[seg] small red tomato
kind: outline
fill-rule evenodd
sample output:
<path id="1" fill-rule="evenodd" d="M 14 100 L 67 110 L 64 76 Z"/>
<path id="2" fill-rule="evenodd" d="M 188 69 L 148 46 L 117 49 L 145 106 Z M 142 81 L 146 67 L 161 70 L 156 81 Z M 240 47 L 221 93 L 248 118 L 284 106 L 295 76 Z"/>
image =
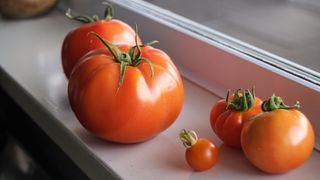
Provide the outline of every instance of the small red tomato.
<path id="1" fill-rule="evenodd" d="M 61 53 L 62 62 L 64 73 L 68 79 L 74 66 L 80 58 L 90 51 L 96 49 L 105 47 L 102 43 L 98 40 L 92 36 L 88 35 L 89 32 L 95 32 L 102 36 L 106 40 L 116 45 L 127 44 L 131 46 L 135 45 L 135 31 L 127 24 L 119 20 L 112 19 L 113 11 L 111 5 L 107 4 L 105 14 L 105 19 L 99 20 L 97 16 L 72 16 L 69 10 L 66 14 L 69 18 L 80 21 L 86 24 L 82 24 L 81 26 L 77 27 L 68 33 L 63 42 Z M 138 43 L 141 44 L 140 38 L 138 38 Z"/>
<path id="2" fill-rule="evenodd" d="M 239 90 L 237 90 L 231 98 L 232 102 L 229 102 L 229 93 L 228 91 L 226 99 L 221 100 L 216 103 L 213 107 L 211 111 L 210 118 L 210 123 L 213 130 L 220 139 L 227 145 L 234 147 L 241 148 L 240 137 L 241 131 L 244 123 L 251 117 L 261 112 L 262 112 L 261 107 L 262 102 L 259 98 L 255 97 L 254 90 L 251 91 L 247 90 L 241 94 L 244 95 L 239 94 Z"/>
<path id="3" fill-rule="evenodd" d="M 194 131 L 188 130 L 188 131 L 183 129 L 180 133 L 180 138 L 187 149 L 185 153 L 185 156 L 186 160 L 190 167 L 196 171 L 204 171 L 209 169 L 213 167 L 216 163 L 218 159 L 218 149 L 215 144 L 210 141 L 210 140 L 202 138 L 199 139 Z"/>
<path id="4" fill-rule="evenodd" d="M 263 103 L 262 108 L 264 112 L 250 119 L 244 126 L 241 135 L 241 141 L 243 152 L 252 164 L 263 171 L 270 173 L 284 173 L 296 168 L 306 161 L 313 151 L 314 143 L 314 131 L 309 121 L 304 114 L 297 110 L 299 104 L 290 107 L 284 104 L 281 98 L 273 95 L 269 100 Z"/>

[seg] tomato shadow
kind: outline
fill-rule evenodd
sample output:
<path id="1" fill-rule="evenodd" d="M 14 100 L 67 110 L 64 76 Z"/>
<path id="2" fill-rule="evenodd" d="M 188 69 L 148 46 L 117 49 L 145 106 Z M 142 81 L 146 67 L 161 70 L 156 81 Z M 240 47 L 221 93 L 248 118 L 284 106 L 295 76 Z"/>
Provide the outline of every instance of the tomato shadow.
<path id="1" fill-rule="evenodd" d="M 262 176 L 266 174 L 264 173 L 252 165 L 246 158 L 244 154 L 241 149 L 235 148 L 230 147 L 224 144 L 222 144 L 219 149 L 219 158 L 218 162 L 220 167 L 221 165 L 223 169 L 226 169 L 233 172 L 243 174 L 258 175 Z"/>
<path id="2" fill-rule="evenodd" d="M 173 140 L 165 136 L 160 136 L 155 139 L 159 142 L 154 142 L 156 143 L 160 143 L 164 145 L 160 147 L 162 149 L 157 152 L 157 156 L 161 158 L 159 158 L 159 163 L 160 163 L 162 167 L 167 167 L 170 171 L 173 170 L 179 172 L 183 171 L 188 173 L 193 171 L 188 165 L 185 159 L 185 148 L 179 140 Z"/>
<path id="3" fill-rule="evenodd" d="M 64 110 L 66 112 L 73 112 L 70 104 L 69 101 L 67 94 L 63 95 L 62 95 L 58 98 L 60 98 L 60 104 L 59 104 L 62 110 Z"/>
<path id="4" fill-rule="evenodd" d="M 224 144 L 222 144 L 219 149 L 220 151 L 218 163 L 219 168 L 221 171 L 217 173 L 225 174 L 232 172 L 232 174 L 237 174 L 242 177 L 246 177 L 246 179 L 267 179 L 265 180 L 274 179 L 302 179 L 299 177 L 304 177 L 304 179 L 318 179 L 318 169 L 313 167 L 319 167 L 320 161 L 310 160 L 311 158 L 300 167 L 291 171 L 281 174 L 271 174 L 264 172 L 252 165 L 249 161 L 245 156 L 241 149 L 232 148 Z M 320 157 L 318 153 L 314 151 L 312 155 L 314 159 Z"/>
<path id="5" fill-rule="evenodd" d="M 171 157 L 167 157 L 165 163 L 167 165 L 172 167 L 173 169 L 181 171 L 193 172 L 193 169 L 190 168 L 186 162 L 185 158 L 184 157 L 184 153 L 183 151 L 180 155 L 175 157 L 176 158 Z"/>
<path id="6" fill-rule="evenodd" d="M 109 160 L 115 159 L 120 155 L 122 159 L 126 156 L 131 156 L 127 158 L 130 159 L 135 160 L 136 158 L 132 156 L 133 154 L 138 157 L 140 155 L 140 161 L 146 161 L 153 162 L 152 166 L 159 167 L 164 167 L 170 170 L 174 169 L 176 171 L 185 171 L 189 172 L 193 170 L 187 165 L 187 164 L 184 158 L 185 149 L 178 140 L 173 140 L 166 136 L 161 134 L 146 141 L 138 143 L 125 144 L 107 141 L 96 136 L 89 132 L 84 128 L 79 126 L 78 128 L 74 130 L 74 131 L 80 139 L 86 143 L 89 147 L 93 147 L 97 151 L 106 152 L 115 152 L 113 157 L 109 157 Z"/>
<path id="7" fill-rule="evenodd" d="M 141 144 L 139 143 L 132 143 L 130 144 L 120 143 L 109 141 L 97 136 L 90 132 L 85 129 L 84 127 L 80 126 L 78 128 L 74 129 L 74 131 L 80 139 L 86 143 L 87 144 L 94 147 L 111 147 L 118 148 L 130 146 L 137 145 Z"/>

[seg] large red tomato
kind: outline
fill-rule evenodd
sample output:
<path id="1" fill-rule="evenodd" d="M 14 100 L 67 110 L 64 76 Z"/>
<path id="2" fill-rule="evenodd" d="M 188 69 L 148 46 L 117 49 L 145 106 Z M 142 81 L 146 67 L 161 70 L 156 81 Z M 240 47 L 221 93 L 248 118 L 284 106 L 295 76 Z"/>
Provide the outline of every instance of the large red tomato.
<path id="1" fill-rule="evenodd" d="M 214 105 L 211 111 L 210 118 L 210 123 L 213 130 L 220 139 L 227 145 L 234 147 L 241 148 L 240 137 L 241 131 L 244 123 L 251 117 L 261 112 L 262 112 L 261 107 L 262 102 L 259 98 L 255 97 L 253 90 L 252 91 L 246 90 L 243 95 L 239 94 L 239 90 L 237 90 L 234 95 L 230 98 L 233 102 L 229 102 L 229 91 L 227 97 L 227 98 L 219 101 Z"/>
<path id="2" fill-rule="evenodd" d="M 160 50 L 147 45 L 140 48 L 123 45 L 116 47 L 107 42 L 109 49 L 98 49 L 93 51 L 84 57 L 75 67 L 69 79 L 68 92 L 71 106 L 77 117 L 83 126 L 94 134 L 109 141 L 124 143 L 132 143 L 141 142 L 151 138 L 166 129 L 173 123 L 180 113 L 183 104 L 184 92 L 183 83 L 178 71 L 168 55 Z"/>
<path id="3" fill-rule="evenodd" d="M 61 55 L 62 57 L 62 62 L 64 73 L 68 79 L 74 66 L 80 58 L 91 50 L 104 47 L 103 43 L 102 43 L 96 38 L 87 34 L 90 32 L 95 32 L 101 35 L 105 39 L 115 44 L 124 44 L 135 45 L 135 31 L 127 24 L 119 20 L 112 19 L 112 7 L 109 5 L 107 5 L 105 16 L 106 15 L 105 19 L 100 20 L 95 16 L 73 16 L 69 13 L 65 13 L 72 19 L 78 20 L 85 23 L 77 27 L 68 33 L 63 42 Z M 138 39 L 138 43 L 141 44 L 139 37 Z"/>
<path id="4" fill-rule="evenodd" d="M 243 150 L 246 156 L 253 165 L 262 170 L 269 173 L 283 173 L 298 167 L 311 155 L 314 144 L 314 131 L 309 121 L 306 116 L 294 107 L 289 107 L 283 104 L 282 99 L 273 95 L 269 100 L 263 103 L 263 110 L 266 111 L 250 119 L 244 126 L 241 135 L 241 141 Z"/>

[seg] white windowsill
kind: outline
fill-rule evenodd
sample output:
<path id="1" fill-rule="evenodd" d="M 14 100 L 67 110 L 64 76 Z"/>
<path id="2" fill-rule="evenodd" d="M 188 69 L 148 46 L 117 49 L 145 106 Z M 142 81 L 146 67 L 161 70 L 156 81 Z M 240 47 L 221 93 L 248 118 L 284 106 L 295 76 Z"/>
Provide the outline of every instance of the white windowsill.
<path id="1" fill-rule="evenodd" d="M 0 85 L 30 116 L 77 165 L 92 179 L 120 178 L 127 179 L 213 179 L 256 179 L 261 178 L 284 179 L 316 179 L 318 175 L 318 168 L 320 164 L 320 154 L 314 151 L 310 159 L 301 167 L 287 174 L 272 176 L 263 173 L 254 168 L 244 157 L 240 151 L 229 148 L 221 144 L 221 143 L 211 130 L 209 124 L 209 115 L 211 106 L 220 98 L 199 86 L 204 86 L 211 79 L 203 79 L 199 76 L 195 76 L 195 69 L 189 69 L 193 64 L 189 61 L 182 63 L 181 56 L 175 55 L 173 50 L 168 53 L 173 55 L 179 68 L 187 79 L 185 79 L 185 101 L 182 113 L 174 124 L 168 129 L 153 139 L 143 143 L 131 145 L 124 145 L 111 143 L 95 138 L 82 128 L 70 108 L 67 99 L 67 82 L 62 71 L 60 59 L 60 48 L 64 37 L 69 30 L 77 24 L 64 17 L 61 11 L 54 11 L 47 16 L 23 21 L 0 21 L 0 47 L 1 51 L 0 56 L 1 67 L 0 72 Z M 220 151 L 219 162 L 213 169 L 200 173 L 196 173 L 189 169 L 184 160 L 184 148 L 176 135 L 182 128 L 193 129 L 197 131 L 200 136 L 212 139 L 219 147 Z M 212 87 L 207 86 L 206 88 L 212 90 L 216 88 L 218 94 L 225 90 L 225 85 L 211 83 Z M 148 22 L 141 24 L 141 30 L 146 26 Z M 162 43 L 166 44 L 167 40 L 162 38 Z M 196 84 L 192 83 L 188 79 L 194 80 Z M 132 13 L 133 18 L 139 16 Z M 229 62 L 238 62 L 234 59 Z M 195 42 L 191 38 L 189 42 Z M 251 84 L 246 83 L 246 87 Z"/>

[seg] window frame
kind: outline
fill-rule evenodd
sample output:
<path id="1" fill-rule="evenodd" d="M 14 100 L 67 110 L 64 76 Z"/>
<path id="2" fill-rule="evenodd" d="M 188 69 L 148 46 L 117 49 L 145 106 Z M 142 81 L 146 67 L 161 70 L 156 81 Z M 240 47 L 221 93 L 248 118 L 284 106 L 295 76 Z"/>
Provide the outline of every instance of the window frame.
<path id="1" fill-rule="evenodd" d="M 116 17 L 127 22 L 133 26 L 137 24 L 139 28 L 139 35 L 147 42 L 155 38 L 161 42 L 155 46 L 161 49 L 165 50 L 177 65 L 182 75 L 187 79 L 206 89 L 220 97 L 224 97 L 226 91 L 230 89 L 247 88 L 255 87 L 259 96 L 265 99 L 274 93 L 283 97 L 288 104 L 292 104 L 299 100 L 302 105 L 301 109 L 309 118 L 312 122 L 316 133 L 316 148 L 320 151 L 320 122 L 316 120 L 320 117 L 320 112 L 314 107 L 320 107 L 320 102 L 316 102 L 315 99 L 320 99 L 320 79 L 319 73 L 296 64 L 233 38 L 180 16 L 149 3 L 141 0 L 110 0 L 115 8 Z M 280 64 L 277 60 L 281 59 Z"/>

